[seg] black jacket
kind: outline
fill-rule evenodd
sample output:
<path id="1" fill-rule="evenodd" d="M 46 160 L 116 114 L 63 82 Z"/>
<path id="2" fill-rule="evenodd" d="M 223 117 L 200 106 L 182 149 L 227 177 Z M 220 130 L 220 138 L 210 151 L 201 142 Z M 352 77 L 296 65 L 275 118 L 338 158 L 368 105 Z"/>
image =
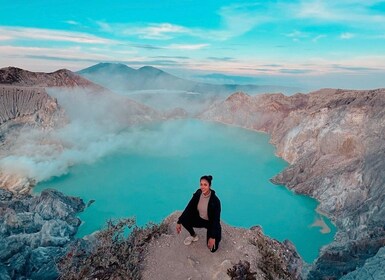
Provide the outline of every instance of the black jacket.
<path id="1" fill-rule="evenodd" d="M 221 229 L 220 220 L 221 204 L 219 199 L 216 195 L 214 190 L 211 190 L 210 198 L 208 204 L 208 216 L 209 220 L 208 235 L 209 238 L 221 239 Z M 200 197 L 202 192 L 199 188 L 193 195 L 191 199 L 180 217 L 179 216 L 178 223 L 181 224 L 187 221 L 193 217 L 200 216 L 197 208 Z"/>

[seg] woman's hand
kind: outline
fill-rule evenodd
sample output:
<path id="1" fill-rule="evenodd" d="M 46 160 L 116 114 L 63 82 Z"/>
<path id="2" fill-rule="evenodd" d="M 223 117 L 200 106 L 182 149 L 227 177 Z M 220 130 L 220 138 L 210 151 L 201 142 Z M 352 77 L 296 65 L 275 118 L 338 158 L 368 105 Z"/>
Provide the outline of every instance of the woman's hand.
<path id="1" fill-rule="evenodd" d="M 181 224 L 178 224 L 177 222 L 176 227 L 176 231 L 178 235 L 180 233 L 182 229 Z"/>
<path id="2" fill-rule="evenodd" d="M 213 238 L 209 238 L 208 243 L 207 245 L 210 250 L 216 249 L 215 248 L 215 239 Z"/>

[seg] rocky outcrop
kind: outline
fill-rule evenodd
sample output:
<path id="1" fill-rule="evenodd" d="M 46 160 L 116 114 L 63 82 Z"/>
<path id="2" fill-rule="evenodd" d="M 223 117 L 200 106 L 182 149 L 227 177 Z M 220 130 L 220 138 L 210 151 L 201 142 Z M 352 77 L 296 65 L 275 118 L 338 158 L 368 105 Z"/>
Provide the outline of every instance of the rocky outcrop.
<path id="1" fill-rule="evenodd" d="M 309 275 L 309 279 L 321 279 L 325 277 L 337 278 L 363 265 L 366 259 L 375 255 L 380 247 L 385 246 L 385 193 L 383 189 L 385 182 L 384 172 L 385 163 L 385 89 L 361 91 L 325 89 L 307 94 L 298 94 L 288 97 L 281 94 L 250 96 L 243 93 L 236 93 L 220 104 L 211 108 L 200 116 L 202 119 L 216 121 L 265 132 L 271 134 L 271 141 L 277 148 L 276 154 L 290 163 L 289 167 L 272 179 L 276 184 L 283 184 L 297 192 L 314 197 L 321 203 L 317 209 L 333 219 L 339 229 L 334 242 L 322 250 Z"/>
<path id="2" fill-rule="evenodd" d="M 72 88 L 76 87 L 89 88 L 95 90 L 104 90 L 102 87 L 76 74 L 69 70 L 65 69 L 61 69 L 51 73 L 37 72 L 33 72 L 18 68 L 13 67 L 0 68 L 0 84 L 6 85 L 34 87 L 59 87 Z"/>
<path id="3" fill-rule="evenodd" d="M 57 279 L 58 275 L 56 264 L 59 258 L 66 252 L 68 243 L 75 238 L 74 237 L 80 224 L 80 220 L 75 215 L 84 209 L 85 205 L 81 199 L 72 197 L 68 197 L 55 190 L 44 190 L 40 195 L 36 196 L 27 195 L 21 196 L 17 196 L 6 190 L 0 189 L 0 279 Z"/>
<path id="4" fill-rule="evenodd" d="M 53 127 L 56 121 L 60 118 L 59 107 L 57 102 L 53 97 L 49 96 L 44 88 L 34 87 L 8 86 L 0 86 L 0 129 L 4 129 L 2 125 L 9 121 L 8 126 L 17 126 L 17 124 L 30 124 L 43 127 Z"/>
<path id="5" fill-rule="evenodd" d="M 250 271 L 255 273 L 255 279 L 301 279 L 300 272 L 302 268 L 302 262 L 293 245 L 288 241 L 281 243 L 264 235 L 260 227 L 254 227 L 250 229 L 236 228 L 222 223 L 222 240 L 216 253 L 211 253 L 207 247 L 206 242 L 206 229 L 197 229 L 197 233 L 200 239 L 187 247 L 183 243 L 184 238 L 188 236 L 188 232 L 184 230 L 178 235 L 175 230 L 176 222 L 180 212 L 176 212 L 165 219 L 164 223 L 168 226 L 168 234 L 164 234 L 157 238 L 151 240 L 148 246 L 144 264 L 143 279 L 228 279 L 227 270 L 231 268 L 241 260 L 250 263 Z"/>
<path id="6" fill-rule="evenodd" d="M 355 271 L 350 273 L 347 275 L 342 277 L 341 280 L 350 280 L 373 279 L 385 279 L 385 247 L 382 247 L 374 257 L 370 258 L 366 261 L 364 265 Z"/>

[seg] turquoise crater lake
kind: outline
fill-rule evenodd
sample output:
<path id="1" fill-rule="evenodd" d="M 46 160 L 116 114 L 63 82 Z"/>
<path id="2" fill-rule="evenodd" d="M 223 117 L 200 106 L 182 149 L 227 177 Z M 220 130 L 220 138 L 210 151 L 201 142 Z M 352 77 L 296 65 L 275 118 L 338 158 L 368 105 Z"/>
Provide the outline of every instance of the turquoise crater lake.
<path id="1" fill-rule="evenodd" d="M 320 247 L 331 242 L 335 233 L 335 228 L 329 220 L 316 212 L 317 202 L 309 197 L 297 195 L 282 186 L 273 185 L 269 179 L 284 169 L 288 164 L 274 154 L 275 149 L 269 142 L 269 136 L 240 128 L 194 120 L 179 120 L 147 125 L 136 129 L 127 148 L 104 157 L 91 164 L 78 165 L 71 167 L 68 174 L 39 183 L 34 192 L 39 192 L 46 188 L 55 188 L 69 195 L 82 197 L 86 202 L 92 200 L 96 201 L 79 216 L 84 223 L 80 227 L 78 235 L 83 236 L 101 228 L 108 219 L 135 216 L 139 225 L 149 222 L 159 222 L 174 211 L 183 209 L 199 185 L 200 175 L 210 174 L 214 177 L 212 186 L 221 200 L 222 206 L 222 220 L 228 224 L 247 228 L 256 225 L 261 225 L 265 234 L 281 241 L 288 239 L 292 241 L 305 261 L 311 262 L 317 257 Z M 125 131 L 127 137 L 131 137 L 130 131 Z"/>

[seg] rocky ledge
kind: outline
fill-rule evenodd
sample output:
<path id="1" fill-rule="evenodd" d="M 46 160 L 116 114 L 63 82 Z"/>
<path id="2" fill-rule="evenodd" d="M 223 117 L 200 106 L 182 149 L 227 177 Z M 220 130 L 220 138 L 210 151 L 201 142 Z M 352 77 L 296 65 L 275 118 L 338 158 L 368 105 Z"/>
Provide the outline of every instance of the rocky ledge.
<path id="1" fill-rule="evenodd" d="M 167 234 L 163 234 L 159 237 L 151 239 L 147 246 L 143 266 L 142 279 L 230 279 L 228 271 L 233 270 L 233 279 L 301 279 L 302 262 L 291 241 L 279 242 L 264 235 L 261 228 L 257 226 L 250 229 L 236 228 L 222 223 L 222 240 L 216 253 L 211 253 L 206 244 L 206 229 L 197 229 L 197 233 L 200 239 L 188 246 L 183 245 L 183 239 L 189 235 L 184 229 L 178 236 L 175 229 L 176 222 L 181 212 L 175 212 L 164 220 L 163 224 L 168 227 Z M 247 274 L 251 278 L 246 278 Z"/>
<path id="2" fill-rule="evenodd" d="M 28 195 L 18 196 L 6 190 L 0 189 L 0 279 L 57 279 L 58 273 L 56 266 L 57 261 L 66 252 L 68 243 L 75 238 L 74 237 L 80 224 L 80 220 L 75 215 L 84 209 L 85 205 L 81 199 L 72 197 L 68 197 L 55 190 L 48 189 L 43 191 L 40 195 L 34 196 Z"/>
<path id="3" fill-rule="evenodd" d="M 384 190 L 385 180 L 385 116 L 385 89 L 360 91 L 333 89 L 324 89 L 313 93 L 288 96 L 280 94 L 271 94 L 252 96 L 242 93 L 233 94 L 222 103 L 214 106 L 199 116 L 203 119 L 239 126 L 246 128 L 269 133 L 271 137 L 271 143 L 277 147 L 277 155 L 289 162 L 290 166 L 271 180 L 276 183 L 285 185 L 296 192 L 316 198 L 320 203 L 318 210 L 330 217 L 337 224 L 338 232 L 333 243 L 323 248 L 320 255 L 308 275 L 308 279 L 336 279 L 362 266 L 366 259 L 373 257 L 385 243 L 385 194 Z"/>

